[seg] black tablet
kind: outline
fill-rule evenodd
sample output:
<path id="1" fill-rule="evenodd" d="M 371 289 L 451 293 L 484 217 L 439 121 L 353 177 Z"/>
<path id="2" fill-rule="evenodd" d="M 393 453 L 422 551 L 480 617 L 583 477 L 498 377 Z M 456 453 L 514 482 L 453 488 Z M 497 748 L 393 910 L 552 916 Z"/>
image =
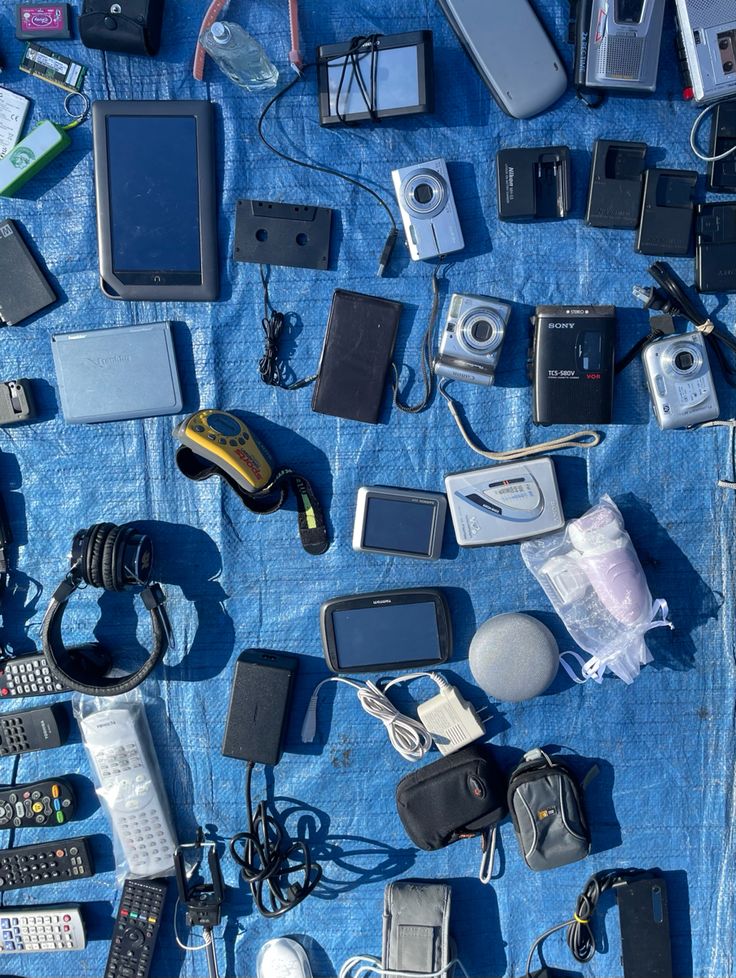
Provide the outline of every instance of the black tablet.
<path id="1" fill-rule="evenodd" d="M 211 102 L 198 100 L 168 101 L 95 101 L 92 112 L 98 239 L 101 289 L 108 297 L 129 300 L 215 300 L 219 294 L 213 122 L 214 112 Z"/>
<path id="2" fill-rule="evenodd" d="M 438 665 L 448 660 L 453 649 L 448 605 L 441 591 L 435 588 L 411 588 L 334 598 L 324 603 L 321 608 L 321 633 L 325 658 L 331 670 L 338 673 L 372 672 Z"/>

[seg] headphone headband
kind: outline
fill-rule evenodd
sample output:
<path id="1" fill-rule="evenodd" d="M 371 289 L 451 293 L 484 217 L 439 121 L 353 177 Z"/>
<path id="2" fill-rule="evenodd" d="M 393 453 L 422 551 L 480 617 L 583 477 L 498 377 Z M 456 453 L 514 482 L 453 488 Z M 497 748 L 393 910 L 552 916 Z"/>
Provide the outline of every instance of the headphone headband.
<path id="1" fill-rule="evenodd" d="M 57 679 L 76 691 L 92 695 L 113 696 L 128 692 L 138 686 L 151 672 L 164 655 L 169 643 L 170 627 L 164 607 L 166 597 L 160 585 L 151 581 L 153 550 L 150 538 L 130 524 L 101 523 L 76 533 L 73 540 L 70 571 L 52 595 L 42 623 L 42 644 L 51 672 Z M 62 637 L 62 620 L 70 597 L 83 584 L 115 592 L 143 587 L 139 594 L 150 615 L 153 637 L 152 648 L 146 661 L 138 670 L 125 676 L 97 678 L 92 683 L 82 674 L 83 664 L 75 666 L 70 659 Z"/>

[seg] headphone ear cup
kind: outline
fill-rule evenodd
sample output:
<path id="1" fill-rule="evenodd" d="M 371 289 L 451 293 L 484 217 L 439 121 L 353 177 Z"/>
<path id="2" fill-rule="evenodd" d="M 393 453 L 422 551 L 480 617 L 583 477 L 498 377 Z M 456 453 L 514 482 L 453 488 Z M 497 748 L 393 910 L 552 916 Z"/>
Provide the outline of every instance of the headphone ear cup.
<path id="1" fill-rule="evenodd" d="M 115 559 L 116 545 L 124 532 L 123 527 L 115 526 L 105 537 L 99 564 L 102 587 L 108 591 L 116 591 L 121 590 L 121 582 L 119 577 L 116 573 L 116 563 Z"/>
<path id="2" fill-rule="evenodd" d="M 93 526 L 89 530 L 83 558 L 83 571 L 84 581 L 94 587 L 103 588 L 100 564 L 105 540 L 111 530 L 115 529 L 115 524 L 109 523 L 101 523 Z"/>

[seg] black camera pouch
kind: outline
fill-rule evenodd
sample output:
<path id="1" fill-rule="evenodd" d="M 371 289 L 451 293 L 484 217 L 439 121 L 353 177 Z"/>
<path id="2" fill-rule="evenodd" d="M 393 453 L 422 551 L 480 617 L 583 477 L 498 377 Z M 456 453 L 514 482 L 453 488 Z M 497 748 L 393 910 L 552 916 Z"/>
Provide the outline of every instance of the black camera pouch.
<path id="1" fill-rule="evenodd" d="M 583 805 L 581 787 L 572 773 L 564 764 L 552 760 L 543 750 L 535 749 L 525 754 L 521 764 L 512 772 L 508 789 L 508 805 L 522 856 L 531 870 L 540 871 L 556 868 L 585 858 L 590 852 L 591 840 Z M 598 768 L 592 768 L 586 778 L 586 782 Z"/>
<path id="2" fill-rule="evenodd" d="M 78 20 L 80 37 L 86 47 L 115 52 L 139 55 L 155 55 L 160 48 L 164 4 L 164 0 L 84 0 Z"/>
<path id="3" fill-rule="evenodd" d="M 461 839 L 477 836 L 491 831 L 507 813 L 504 780 L 491 758 L 489 750 L 479 746 L 470 746 L 427 765 L 401 779 L 396 790 L 397 809 L 403 825 L 411 841 L 423 850 L 437 850 Z"/>

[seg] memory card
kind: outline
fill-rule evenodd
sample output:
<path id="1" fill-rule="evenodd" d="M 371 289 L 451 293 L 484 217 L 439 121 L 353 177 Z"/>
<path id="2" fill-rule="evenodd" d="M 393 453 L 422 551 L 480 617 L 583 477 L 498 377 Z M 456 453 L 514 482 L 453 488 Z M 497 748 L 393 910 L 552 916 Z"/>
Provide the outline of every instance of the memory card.
<path id="1" fill-rule="evenodd" d="M 20 235 L 16 223 L 11 220 L 0 221 L 0 326 L 14 326 L 56 301 L 57 297 L 30 251 Z"/>
<path id="2" fill-rule="evenodd" d="M 4 88 L 0 87 L 0 158 L 6 155 L 11 148 L 16 145 L 20 137 L 30 105 L 30 100 L 23 96 Z"/>
<path id="3" fill-rule="evenodd" d="M 28 42 L 19 66 L 20 70 L 48 82 L 69 92 L 81 92 L 87 71 L 86 67 L 65 56 L 38 45 Z"/>
<path id="4" fill-rule="evenodd" d="M 16 38 L 20 40 L 58 40 L 71 38 L 70 21 L 70 9 L 68 3 L 28 3 L 22 2 L 16 4 Z"/>

